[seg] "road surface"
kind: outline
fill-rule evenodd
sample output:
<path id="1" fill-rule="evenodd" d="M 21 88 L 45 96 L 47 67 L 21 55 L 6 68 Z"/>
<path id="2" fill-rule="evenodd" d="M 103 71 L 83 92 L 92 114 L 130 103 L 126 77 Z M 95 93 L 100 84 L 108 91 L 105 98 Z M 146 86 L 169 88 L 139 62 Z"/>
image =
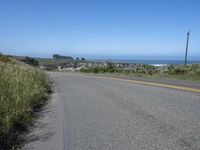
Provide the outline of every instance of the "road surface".
<path id="1" fill-rule="evenodd" d="M 90 76 L 78 74 L 51 72 L 50 76 L 55 82 L 56 93 L 58 94 L 58 99 L 62 102 L 63 124 L 63 149 L 68 150 L 200 150 L 200 93 L 147 85 L 115 80 L 108 78 L 103 78 L 96 76 Z"/>

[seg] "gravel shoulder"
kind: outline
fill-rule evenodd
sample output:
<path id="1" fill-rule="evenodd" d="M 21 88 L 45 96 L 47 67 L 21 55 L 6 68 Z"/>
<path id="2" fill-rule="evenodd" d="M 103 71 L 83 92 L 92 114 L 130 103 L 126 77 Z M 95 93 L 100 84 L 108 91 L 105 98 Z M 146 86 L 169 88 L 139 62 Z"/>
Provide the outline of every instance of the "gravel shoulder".
<path id="1" fill-rule="evenodd" d="M 62 103 L 57 92 L 55 87 L 53 94 L 52 92 L 50 100 L 47 103 L 42 109 L 41 111 L 37 112 L 36 116 L 38 116 L 36 123 L 31 127 L 27 130 L 29 131 L 28 135 L 26 135 L 26 139 L 24 145 L 21 149 L 28 150 L 63 150 L 64 148 L 63 139 L 63 130 L 64 126 L 63 121 L 63 108 Z"/>

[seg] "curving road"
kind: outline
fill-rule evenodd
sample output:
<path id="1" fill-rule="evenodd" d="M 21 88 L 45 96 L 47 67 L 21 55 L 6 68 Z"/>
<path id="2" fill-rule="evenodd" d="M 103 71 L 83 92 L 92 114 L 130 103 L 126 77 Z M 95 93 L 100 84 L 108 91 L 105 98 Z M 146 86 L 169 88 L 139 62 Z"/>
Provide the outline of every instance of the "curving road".
<path id="1" fill-rule="evenodd" d="M 62 104 L 62 109 L 64 122 L 63 129 L 63 149 L 68 150 L 200 150 L 200 93 L 179 90 L 154 86 L 132 83 L 103 78 L 96 76 L 90 76 L 78 74 L 66 73 L 61 73 L 51 72 L 50 75 L 55 82 L 58 97 Z"/>

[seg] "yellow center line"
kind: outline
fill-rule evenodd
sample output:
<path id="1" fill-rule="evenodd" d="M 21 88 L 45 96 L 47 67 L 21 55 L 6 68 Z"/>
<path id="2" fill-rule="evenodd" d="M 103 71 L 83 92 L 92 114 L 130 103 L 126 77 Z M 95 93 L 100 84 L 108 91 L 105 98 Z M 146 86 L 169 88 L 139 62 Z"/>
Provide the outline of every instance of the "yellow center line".
<path id="1" fill-rule="evenodd" d="M 132 80 L 119 78 L 117 77 L 108 77 L 96 76 L 92 76 L 93 77 L 104 79 L 108 79 L 120 81 L 131 83 L 141 84 L 145 85 L 154 86 L 167 88 L 181 90 L 193 92 L 200 93 L 200 89 L 198 88 L 192 88 L 188 87 L 180 86 L 165 84 L 156 83 L 143 81 Z M 74 75 L 83 76 L 88 76 L 92 77 L 90 76 L 92 75 L 83 74 L 79 74 L 73 73 Z"/>
<path id="2" fill-rule="evenodd" d="M 97 77 L 100 78 L 105 79 L 109 79 L 121 81 L 131 83 L 141 84 L 146 85 L 155 86 L 167 88 L 182 90 L 187 91 L 200 93 L 200 89 L 196 88 L 193 88 L 181 86 L 172 85 L 164 84 L 149 82 L 142 81 L 132 80 L 125 79 L 113 77 Z"/>

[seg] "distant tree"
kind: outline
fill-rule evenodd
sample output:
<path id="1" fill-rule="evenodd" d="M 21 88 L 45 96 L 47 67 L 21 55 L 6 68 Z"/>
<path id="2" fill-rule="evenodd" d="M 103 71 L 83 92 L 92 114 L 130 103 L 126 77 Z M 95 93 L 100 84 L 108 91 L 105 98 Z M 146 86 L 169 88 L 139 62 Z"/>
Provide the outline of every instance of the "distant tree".
<path id="1" fill-rule="evenodd" d="M 53 54 L 52 57 L 57 60 L 60 59 L 60 55 L 58 54 Z"/>
<path id="2" fill-rule="evenodd" d="M 57 60 L 64 59 L 74 60 L 73 59 L 73 57 L 69 56 L 64 56 L 57 54 L 53 54 L 52 57 Z"/>
<path id="3" fill-rule="evenodd" d="M 3 55 L 0 51 L 0 56 Z"/>
<path id="4" fill-rule="evenodd" d="M 39 65 L 38 61 L 36 59 L 28 57 L 25 57 L 25 59 L 21 59 L 21 61 L 23 61 L 25 63 L 35 67 L 38 67 Z"/>
<path id="5" fill-rule="evenodd" d="M 81 58 L 82 61 L 87 60 L 85 58 Z"/>
<path id="6" fill-rule="evenodd" d="M 73 60 L 73 57 L 69 56 L 60 56 L 60 59 L 68 59 Z"/>
<path id="7" fill-rule="evenodd" d="M 79 60 L 79 57 L 77 57 L 76 60 Z"/>

